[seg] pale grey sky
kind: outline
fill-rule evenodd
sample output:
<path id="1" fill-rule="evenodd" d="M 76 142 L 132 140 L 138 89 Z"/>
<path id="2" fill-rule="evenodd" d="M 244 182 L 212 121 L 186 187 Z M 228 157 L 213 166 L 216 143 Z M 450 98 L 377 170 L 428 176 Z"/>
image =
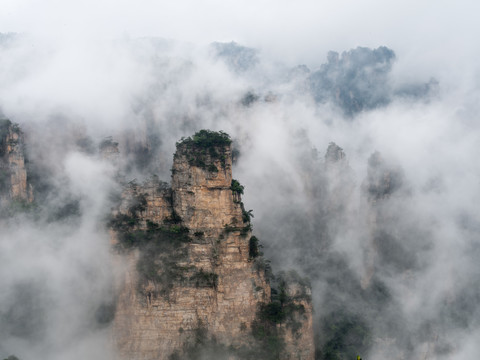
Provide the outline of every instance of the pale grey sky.
<path id="1" fill-rule="evenodd" d="M 265 52 L 288 63 L 320 63 L 328 50 L 342 51 L 358 46 L 376 47 L 382 45 L 389 46 L 407 58 L 421 53 L 427 62 L 436 61 L 445 62 L 459 56 L 465 58 L 472 54 L 479 54 L 479 45 L 475 38 L 480 31 L 480 26 L 476 18 L 480 9 L 480 2 L 471 0 L 416 1 L 412 0 L 399 1 L 365 0 L 360 1 L 342 0 L 302 0 L 296 1 L 276 0 L 237 1 L 203 0 L 198 1 L 182 0 L 178 1 L 128 0 L 85 0 L 81 1 L 47 0 L 43 1 L 27 0 L 2 0 L 0 19 L 0 31 L 26 32 L 53 39 L 61 40 L 97 37 L 106 38 L 156 36 L 197 43 L 208 43 L 212 41 L 234 41 L 260 48 Z M 438 56 L 446 50 L 457 56 Z"/>

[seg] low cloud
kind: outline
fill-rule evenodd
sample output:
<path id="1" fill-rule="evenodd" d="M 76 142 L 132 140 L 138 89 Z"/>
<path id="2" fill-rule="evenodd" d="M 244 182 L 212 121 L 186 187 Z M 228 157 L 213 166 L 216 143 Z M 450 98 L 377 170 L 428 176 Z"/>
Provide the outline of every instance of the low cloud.
<path id="1" fill-rule="evenodd" d="M 245 187 L 244 204 L 254 212 L 254 229 L 275 269 L 292 268 L 311 278 L 314 293 L 316 338 L 320 359 L 339 344 L 342 357 L 359 351 L 364 358 L 404 357 L 459 358 L 477 350 L 475 339 L 479 328 L 477 242 L 480 220 L 476 210 L 479 169 L 476 158 L 480 133 L 476 125 L 478 84 L 438 77 L 437 65 L 417 79 L 401 77 L 415 62 L 410 59 L 407 67 L 402 49 L 353 47 L 340 54 L 332 53 L 309 67 L 271 61 L 267 53 L 232 43 L 202 46 L 158 39 L 99 40 L 67 44 L 39 43 L 27 36 L 1 36 L 0 107 L 5 115 L 21 125 L 26 134 L 29 166 L 35 176 L 40 218 L 28 214 L 2 220 L 1 249 L 1 272 L 0 316 L 8 323 L 1 331 L 0 356 L 14 353 L 21 358 L 38 357 L 70 359 L 109 356 L 108 324 L 99 323 L 98 311 L 112 301 L 109 238 L 103 220 L 110 210 L 110 193 L 118 189 L 113 177 L 120 170 L 126 180 L 147 178 L 152 172 L 168 182 L 175 141 L 202 128 L 228 131 L 240 153 L 233 174 Z M 98 144 L 109 135 L 120 144 L 120 169 L 115 169 L 98 155 Z M 331 141 L 343 149 L 345 159 L 331 168 L 325 162 L 325 154 Z M 342 334 L 333 332 L 334 326 L 346 327 Z"/>

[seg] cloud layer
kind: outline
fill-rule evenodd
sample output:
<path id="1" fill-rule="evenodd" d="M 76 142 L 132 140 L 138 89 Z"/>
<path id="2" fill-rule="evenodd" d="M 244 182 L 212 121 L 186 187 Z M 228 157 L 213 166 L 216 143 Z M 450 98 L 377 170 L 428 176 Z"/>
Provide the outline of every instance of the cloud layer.
<path id="1" fill-rule="evenodd" d="M 167 182 L 176 140 L 203 128 L 228 131 L 240 153 L 233 174 L 245 187 L 245 206 L 254 210 L 254 228 L 276 270 L 292 267 L 311 278 L 316 309 L 315 325 L 319 358 L 324 358 L 338 341 L 345 356 L 361 351 L 365 359 L 416 357 L 460 359 L 479 349 L 475 341 L 479 327 L 478 236 L 480 220 L 477 209 L 480 169 L 477 158 L 480 136 L 478 124 L 479 75 L 472 30 L 475 2 L 388 5 L 374 1 L 352 5 L 345 2 L 327 3 L 304 1 L 295 5 L 268 1 L 231 5 L 208 0 L 193 17 L 193 4 L 183 2 L 157 7 L 145 0 L 132 11 L 130 2 L 66 4 L 50 1 L 41 5 L 23 1 L 6 1 L 0 24 L 21 34 L 0 37 L 0 107 L 2 114 L 21 125 L 27 136 L 27 152 L 36 182 L 39 216 L 22 215 L 2 220 L 0 317 L 9 325 L 1 328 L 0 355 L 72 359 L 109 357 L 108 326 L 98 314 L 112 302 L 109 239 L 102 222 L 110 207 L 116 169 L 98 156 L 98 144 L 109 135 L 120 143 L 120 166 L 127 180 L 144 178 L 154 173 Z M 329 166 L 323 158 L 331 141 L 343 148 L 344 160 Z M 188 41 L 175 41 L 137 35 L 156 35 Z M 347 325 L 343 338 L 331 329 Z M 358 99 L 367 99 L 364 106 L 350 106 Z M 385 196 L 371 195 L 383 185 Z M 210 40 L 229 42 L 208 46 Z M 389 55 L 379 60 L 375 52 Z"/>

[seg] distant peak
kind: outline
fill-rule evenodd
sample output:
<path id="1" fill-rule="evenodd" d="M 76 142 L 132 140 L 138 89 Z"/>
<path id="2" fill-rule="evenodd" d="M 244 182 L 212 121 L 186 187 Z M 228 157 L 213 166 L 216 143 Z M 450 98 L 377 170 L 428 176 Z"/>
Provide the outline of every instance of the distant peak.
<path id="1" fill-rule="evenodd" d="M 336 163 L 345 159 L 346 156 L 343 150 L 343 149 L 333 142 L 330 142 L 325 156 L 325 162 L 328 163 Z"/>

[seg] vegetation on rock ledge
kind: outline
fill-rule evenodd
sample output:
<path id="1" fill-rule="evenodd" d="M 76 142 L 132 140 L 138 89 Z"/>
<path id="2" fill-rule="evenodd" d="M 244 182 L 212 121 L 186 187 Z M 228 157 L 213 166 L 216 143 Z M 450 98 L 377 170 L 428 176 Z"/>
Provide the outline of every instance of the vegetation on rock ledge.
<path id="1" fill-rule="evenodd" d="M 257 341 L 262 345 L 261 347 L 265 352 L 262 358 L 267 359 L 279 359 L 285 347 L 284 334 L 284 329 L 279 325 L 285 325 L 294 335 L 298 335 L 304 319 L 305 309 L 303 305 L 298 302 L 298 296 L 292 296 L 288 294 L 287 288 L 292 276 L 291 274 L 280 273 L 276 280 L 276 286 L 272 286 L 271 298 L 271 302 L 267 303 L 260 303 L 256 318 L 252 324 L 252 334 Z"/>
<path id="2" fill-rule="evenodd" d="M 234 179 L 232 179 L 231 186 L 230 188 L 234 194 L 241 195 L 245 194 L 244 193 L 244 186 L 240 184 L 240 183 L 238 180 Z"/>
<path id="3" fill-rule="evenodd" d="M 181 226 L 171 218 L 166 219 L 163 225 L 147 220 L 145 230 L 140 219 L 141 212 L 145 211 L 147 202 L 144 194 L 137 194 L 131 201 L 126 214 L 119 213 L 109 221 L 109 226 L 117 232 L 118 239 L 117 250 L 121 252 L 136 248 L 140 250 L 140 254 L 137 264 L 137 269 L 139 276 L 138 290 L 143 294 L 149 283 L 153 283 L 156 291 L 148 291 L 148 296 L 159 294 L 167 297 L 175 282 L 187 280 L 186 273 L 189 269 L 178 265 L 179 261 L 185 259 L 186 255 L 185 243 L 190 242 L 189 229 Z M 173 219 L 176 214 L 172 214 Z"/>
<path id="4" fill-rule="evenodd" d="M 194 283 L 196 287 L 211 287 L 216 289 L 217 288 L 218 280 L 218 275 L 212 272 L 207 272 L 202 269 L 199 270 L 199 271 L 195 273 L 190 277 L 190 281 Z"/>
<path id="5" fill-rule="evenodd" d="M 222 131 L 217 132 L 209 130 L 201 130 L 192 136 L 187 138 L 183 138 L 177 143 L 177 147 L 180 145 L 185 145 L 189 147 L 194 147 L 201 148 L 205 149 L 218 146 L 227 146 L 231 144 L 231 139 L 229 135 Z"/>
<path id="6" fill-rule="evenodd" d="M 230 146 L 232 142 L 230 136 L 222 131 L 217 132 L 209 130 L 201 130 L 192 136 L 187 138 L 183 138 L 176 144 L 178 149 L 183 148 L 187 150 L 188 161 L 190 165 L 201 168 L 210 172 L 218 172 L 218 168 L 214 163 L 219 160 L 223 169 L 226 165 L 226 156 L 225 148 Z"/>
<path id="7" fill-rule="evenodd" d="M 251 236 L 250 240 L 249 241 L 249 258 L 252 259 L 253 259 L 259 256 L 262 256 L 263 254 L 259 249 L 264 246 L 259 244 L 259 240 L 258 239 L 256 236 Z"/>
<path id="8" fill-rule="evenodd" d="M 11 143 L 7 144 L 7 136 L 11 130 L 15 133 L 19 134 L 22 132 L 21 131 L 18 124 L 14 123 L 7 119 L 0 119 L 0 157 L 4 156 L 6 152 L 7 148 L 7 145 L 15 145 L 15 143 Z"/>

